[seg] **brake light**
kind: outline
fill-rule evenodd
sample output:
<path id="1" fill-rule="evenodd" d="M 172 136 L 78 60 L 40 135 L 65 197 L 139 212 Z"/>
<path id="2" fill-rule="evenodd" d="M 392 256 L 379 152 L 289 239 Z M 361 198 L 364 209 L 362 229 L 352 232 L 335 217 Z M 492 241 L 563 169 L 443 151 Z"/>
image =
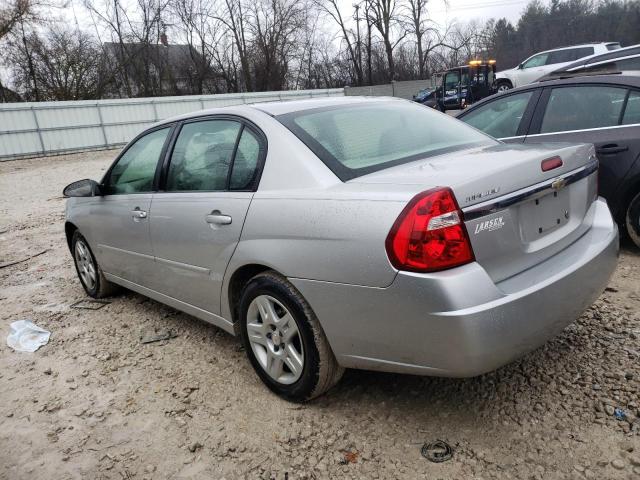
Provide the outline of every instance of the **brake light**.
<path id="1" fill-rule="evenodd" d="M 557 156 L 543 160 L 541 163 L 541 168 L 543 172 L 544 172 L 561 167 L 563 164 L 561 157 Z"/>
<path id="2" fill-rule="evenodd" d="M 475 259 L 466 229 L 462 221 L 462 215 L 451 189 L 440 187 L 417 194 L 403 210 L 394 224 L 386 239 L 386 250 L 392 264 L 396 269 L 420 272 L 431 272 L 443 270 L 469 263 Z"/>

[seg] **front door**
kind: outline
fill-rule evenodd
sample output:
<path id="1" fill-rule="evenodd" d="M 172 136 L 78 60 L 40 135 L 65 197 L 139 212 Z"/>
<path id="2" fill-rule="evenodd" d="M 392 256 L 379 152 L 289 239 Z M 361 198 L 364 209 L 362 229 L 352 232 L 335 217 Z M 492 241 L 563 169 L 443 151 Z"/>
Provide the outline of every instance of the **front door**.
<path id="1" fill-rule="evenodd" d="M 144 285 L 153 271 L 153 254 L 150 241 L 149 220 L 151 209 L 152 192 L 157 165 L 167 139 L 171 127 L 164 127 L 146 134 L 132 143 L 111 168 L 103 180 L 103 195 L 95 199 L 90 208 L 92 230 L 95 241 L 94 250 L 103 271 L 129 281 Z"/>
<path id="2" fill-rule="evenodd" d="M 617 214 L 619 195 L 618 189 L 622 180 L 640 155 L 640 91 L 630 91 L 625 87 L 593 85 L 572 85 L 547 89 L 540 102 L 532 124 L 531 134 L 526 137 L 525 143 L 559 142 L 563 141 L 593 143 L 600 163 L 599 178 L 599 193 L 607 199 L 614 215 Z"/>
<path id="3" fill-rule="evenodd" d="M 446 108 L 459 108 L 460 104 L 461 76 L 461 72 L 458 70 L 447 71 L 444 77 L 443 84 L 443 103 Z"/>
<path id="4" fill-rule="evenodd" d="M 530 58 L 522 64 L 521 64 L 517 73 L 517 81 L 515 86 L 522 86 L 533 82 L 546 74 L 548 69 L 544 68 L 548 59 L 549 53 L 541 53 Z"/>
<path id="5" fill-rule="evenodd" d="M 220 296 L 225 270 L 239 240 L 245 217 L 255 190 L 259 161 L 265 151 L 263 137 L 237 119 L 230 118 L 215 118 L 184 123 L 179 132 L 165 176 L 163 189 L 154 195 L 150 220 L 155 259 L 154 290 L 214 314 L 220 314 Z"/>

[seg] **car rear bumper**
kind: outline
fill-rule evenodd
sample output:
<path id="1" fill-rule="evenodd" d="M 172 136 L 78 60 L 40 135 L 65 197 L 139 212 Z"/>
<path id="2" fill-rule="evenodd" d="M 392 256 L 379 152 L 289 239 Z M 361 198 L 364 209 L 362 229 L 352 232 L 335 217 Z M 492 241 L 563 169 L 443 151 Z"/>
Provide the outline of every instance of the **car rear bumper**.
<path id="1" fill-rule="evenodd" d="M 497 284 L 492 281 L 482 267 L 476 263 L 435 274 L 419 274 L 400 272 L 388 288 L 373 288 L 297 279 L 290 279 L 309 302 L 319 319 L 340 364 L 346 367 L 416 374 L 460 377 L 475 376 L 495 369 L 536 348 L 560 332 L 594 302 L 604 289 L 617 265 L 618 245 L 618 232 L 604 200 L 595 203 L 594 223 L 591 229 L 567 248 L 540 264 Z"/>

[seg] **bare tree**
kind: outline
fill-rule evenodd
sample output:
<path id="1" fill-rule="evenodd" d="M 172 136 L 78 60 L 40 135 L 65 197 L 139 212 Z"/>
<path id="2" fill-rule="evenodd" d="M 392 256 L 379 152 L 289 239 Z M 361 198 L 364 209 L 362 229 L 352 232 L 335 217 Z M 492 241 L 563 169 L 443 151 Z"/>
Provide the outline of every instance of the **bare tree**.
<path id="1" fill-rule="evenodd" d="M 416 48 L 417 52 L 418 74 L 418 78 L 422 79 L 427 77 L 427 59 L 430 53 L 442 45 L 442 40 L 439 29 L 435 23 L 428 18 L 427 7 L 429 0 L 407 0 L 407 22 L 410 30 L 415 37 Z"/>
<path id="2" fill-rule="evenodd" d="M 363 85 L 363 73 L 361 57 L 357 52 L 359 48 L 359 35 L 355 38 L 354 32 L 347 27 L 344 19 L 341 13 L 338 0 L 314 0 L 315 5 L 322 11 L 329 15 L 334 21 L 340 30 L 342 35 L 342 40 L 346 47 L 355 75 L 355 81 L 356 85 Z M 356 5 L 356 26 L 360 22 L 357 13 L 360 7 Z"/>
<path id="3" fill-rule="evenodd" d="M 0 6 L 0 40 L 7 35 L 16 27 L 36 18 L 38 9 L 43 3 L 39 0 L 6 0 L 7 3 L 3 6 Z"/>
<path id="4" fill-rule="evenodd" d="M 254 72 L 256 84 L 259 90 L 280 90 L 285 87 L 289 70 L 290 59 L 294 56 L 300 44 L 299 37 L 306 24 L 305 19 L 306 5 L 304 1 L 294 0 L 257 0 L 252 9 L 251 28 L 254 40 L 255 55 L 254 60 Z"/>
<path id="5" fill-rule="evenodd" d="M 373 23 L 382 38 L 387 59 L 388 69 L 388 77 L 389 81 L 395 80 L 395 66 L 393 52 L 396 46 L 403 40 L 407 33 L 402 27 L 397 10 L 397 4 L 396 0 L 367 0 L 370 4 L 370 15 Z M 397 30 L 401 30 L 395 39 L 393 37 Z"/>
<path id="6" fill-rule="evenodd" d="M 97 46 L 91 37 L 77 30 L 56 28 L 45 30 L 42 36 L 32 33 L 15 42 L 9 42 L 7 54 L 16 67 L 13 72 L 16 83 L 21 86 L 26 98 L 30 100 L 73 100 L 95 98 L 101 95 L 103 84 L 101 80 L 101 57 Z"/>
<path id="7" fill-rule="evenodd" d="M 230 58 L 234 58 L 236 53 L 240 63 L 244 86 L 245 91 L 253 91 L 253 85 L 250 64 L 250 48 L 248 38 L 248 30 L 249 16 L 248 14 L 249 6 L 245 4 L 245 0 L 223 0 L 223 4 L 213 18 L 225 26 L 232 37 L 235 44 L 235 49 Z"/>

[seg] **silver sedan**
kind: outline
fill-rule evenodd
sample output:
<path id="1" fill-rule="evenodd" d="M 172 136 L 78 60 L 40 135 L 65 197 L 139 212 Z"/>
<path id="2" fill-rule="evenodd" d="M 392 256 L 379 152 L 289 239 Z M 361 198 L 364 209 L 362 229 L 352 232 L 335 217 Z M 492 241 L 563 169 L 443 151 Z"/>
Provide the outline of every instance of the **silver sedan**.
<path id="1" fill-rule="evenodd" d="M 504 144 L 452 118 L 418 104 L 400 100 L 355 97 L 240 106 L 197 112 L 163 121 L 137 136 L 119 155 L 100 182 L 82 180 L 67 186 L 66 234 L 81 283 L 91 297 L 103 297 L 123 286 L 211 323 L 242 338 L 249 360 L 264 383 L 280 396 L 297 401 L 311 399 L 335 385 L 346 367 L 440 376 L 474 376 L 496 368 L 541 345 L 575 319 L 604 289 L 617 263 L 618 233 L 605 202 L 597 196 L 597 162 L 592 145 L 561 144 L 528 146 Z"/>

